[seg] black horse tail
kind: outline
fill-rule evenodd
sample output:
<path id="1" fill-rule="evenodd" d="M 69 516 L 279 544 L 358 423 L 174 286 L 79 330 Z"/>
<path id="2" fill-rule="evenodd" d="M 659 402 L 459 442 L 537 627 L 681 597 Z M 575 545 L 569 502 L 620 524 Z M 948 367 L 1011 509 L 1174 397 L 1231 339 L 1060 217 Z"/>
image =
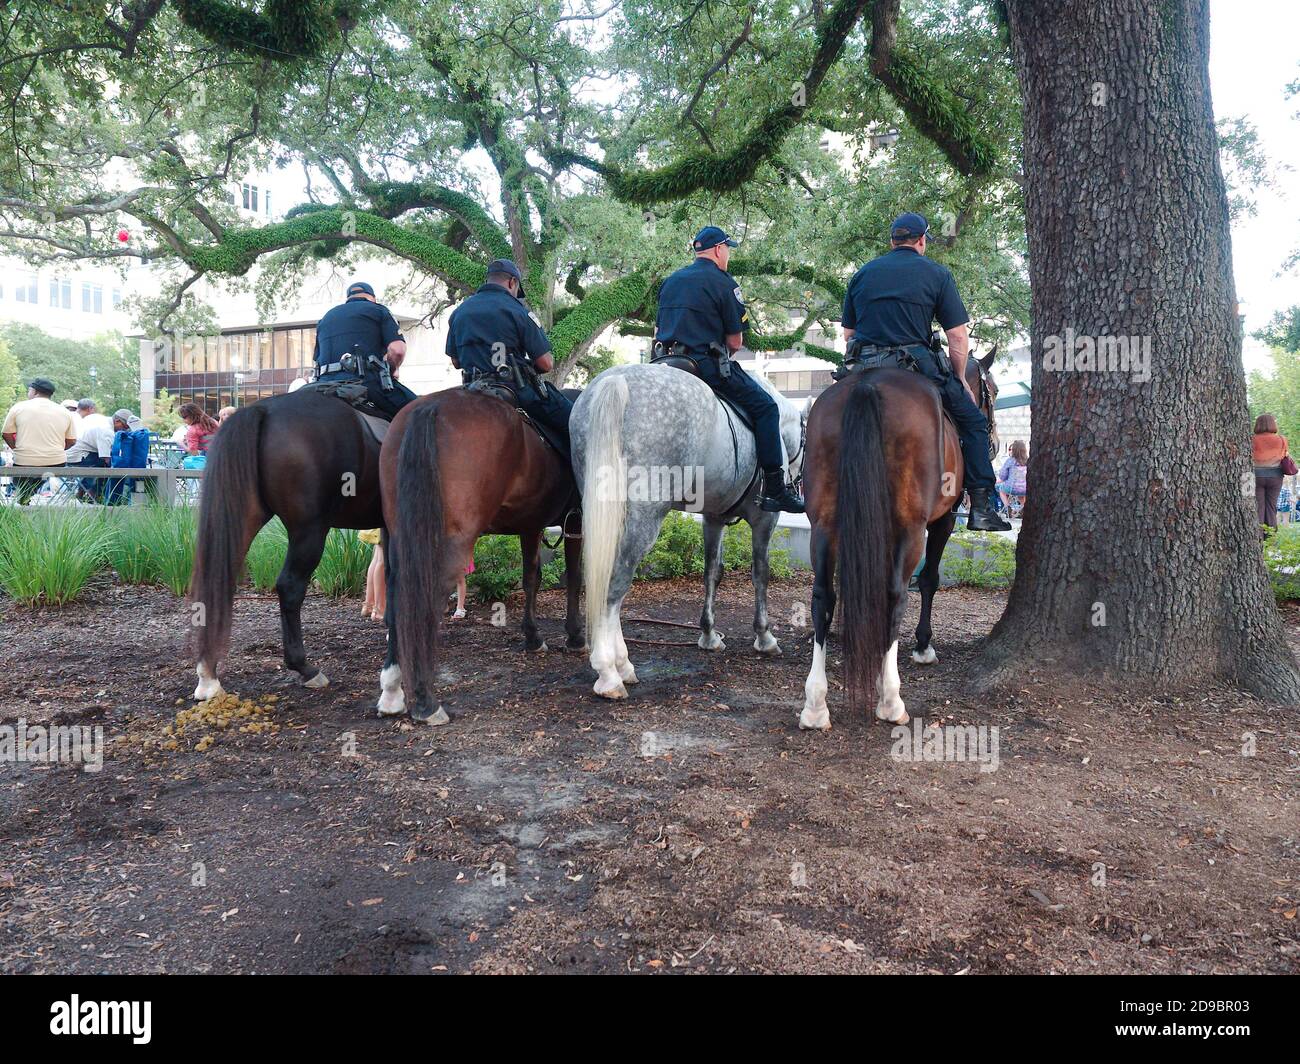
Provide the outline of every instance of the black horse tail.
<path id="1" fill-rule="evenodd" d="M 435 712 L 436 661 L 439 626 L 446 590 L 443 585 L 443 501 L 436 434 L 436 402 L 413 408 L 402 439 L 398 457 L 396 528 L 392 530 L 391 547 L 395 562 L 397 647 L 411 715 L 424 720 Z"/>
<path id="2" fill-rule="evenodd" d="M 845 404 L 841 428 L 837 499 L 836 503 L 841 617 L 846 691 L 850 705 L 856 705 L 863 696 L 870 698 L 883 664 L 890 629 L 889 596 L 893 565 L 893 523 L 889 475 L 884 458 L 881 423 L 880 395 L 869 374 L 860 374 Z"/>
<path id="3" fill-rule="evenodd" d="M 195 697 L 209 697 L 221 690 L 215 679 L 217 664 L 225 655 L 230 638 L 234 594 L 250 543 L 265 520 L 267 511 L 261 499 L 259 476 L 259 456 L 266 411 L 261 403 L 236 410 L 213 440 L 206 459 L 190 595 L 195 653 L 199 664 L 200 684 Z"/>

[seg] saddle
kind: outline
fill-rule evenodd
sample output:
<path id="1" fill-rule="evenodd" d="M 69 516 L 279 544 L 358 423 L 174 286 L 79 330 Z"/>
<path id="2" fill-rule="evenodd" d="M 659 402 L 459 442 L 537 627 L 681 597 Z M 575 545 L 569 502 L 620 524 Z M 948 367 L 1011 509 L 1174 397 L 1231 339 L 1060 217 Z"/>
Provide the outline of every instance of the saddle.
<path id="1" fill-rule="evenodd" d="M 483 374 L 475 377 L 463 386 L 467 391 L 476 392 L 494 397 L 503 401 L 514 407 L 524 422 L 534 430 L 543 442 L 563 458 L 567 460 L 570 454 L 559 436 L 551 429 L 528 415 L 520 404 L 518 394 L 513 382 L 507 377 Z"/>
<path id="2" fill-rule="evenodd" d="M 338 398 L 353 407 L 377 443 L 382 444 L 391 423 L 391 417 L 369 400 L 366 385 L 360 381 L 327 381 L 307 383 L 300 391 L 311 389 L 321 394 Z"/>
<path id="3" fill-rule="evenodd" d="M 700 379 L 698 366 L 694 359 L 682 354 L 666 353 L 651 357 L 649 364 L 654 365 L 662 365 L 685 371 Z M 752 434 L 755 428 L 751 418 L 731 399 L 715 390 L 714 395 Z"/>

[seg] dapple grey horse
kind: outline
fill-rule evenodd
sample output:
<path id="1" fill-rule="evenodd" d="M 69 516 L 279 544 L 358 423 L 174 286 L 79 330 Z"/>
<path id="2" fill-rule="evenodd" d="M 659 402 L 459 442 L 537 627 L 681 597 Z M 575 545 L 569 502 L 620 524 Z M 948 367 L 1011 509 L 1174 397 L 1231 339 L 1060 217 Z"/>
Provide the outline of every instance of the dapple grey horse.
<path id="1" fill-rule="evenodd" d="M 704 382 L 684 370 L 662 365 L 616 366 L 599 374 L 573 407 L 570 424 L 574 470 L 583 494 L 584 558 L 590 662 L 598 675 L 594 693 L 612 700 L 627 697 L 625 684 L 638 682 L 621 630 L 620 609 L 640 562 L 652 546 L 670 509 L 699 511 L 704 515 L 705 601 L 701 617 L 700 648 L 723 649 L 723 635 L 714 628 L 713 605 L 722 566 L 722 538 L 726 522 L 741 516 L 751 525 L 753 545 L 752 578 L 755 590 L 754 649 L 763 654 L 781 653 L 767 616 L 768 546 L 779 515 L 760 510 L 754 441 L 750 431 Z M 766 381 L 756 377 L 778 404 L 788 472 L 797 477 L 802 464 L 803 414 Z"/>

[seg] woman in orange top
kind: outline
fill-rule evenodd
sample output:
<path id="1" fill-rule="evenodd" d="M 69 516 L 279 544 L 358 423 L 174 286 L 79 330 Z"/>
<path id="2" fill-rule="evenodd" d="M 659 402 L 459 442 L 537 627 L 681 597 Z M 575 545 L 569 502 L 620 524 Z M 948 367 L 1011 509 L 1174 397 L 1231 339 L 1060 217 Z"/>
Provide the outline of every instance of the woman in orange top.
<path id="1" fill-rule="evenodd" d="M 1277 503 L 1283 480 L 1281 461 L 1289 455 L 1287 439 L 1278 433 L 1276 418 L 1270 414 L 1261 414 L 1255 421 L 1252 448 L 1256 490 L 1257 513 L 1260 524 L 1272 528 L 1277 528 Z"/>

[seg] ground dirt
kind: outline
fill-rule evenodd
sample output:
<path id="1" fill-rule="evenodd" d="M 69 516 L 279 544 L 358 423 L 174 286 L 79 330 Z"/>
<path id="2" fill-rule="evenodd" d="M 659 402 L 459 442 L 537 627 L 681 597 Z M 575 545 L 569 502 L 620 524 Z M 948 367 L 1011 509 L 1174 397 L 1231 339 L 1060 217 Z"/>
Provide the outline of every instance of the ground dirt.
<path id="1" fill-rule="evenodd" d="M 5 666 L 0 675 L 0 723 L 101 725 L 109 742 L 102 772 L 35 763 L 0 764 L 0 972 L 1300 972 L 1300 726 L 1297 715 L 1226 690 L 1137 699 L 1083 687 L 1052 695 L 1027 663 L 1020 692 L 985 702 L 963 691 L 974 651 L 1005 605 L 1000 594 L 945 589 L 936 603 L 937 666 L 902 665 L 904 699 L 923 722 L 997 726 L 999 765 L 896 760 L 889 727 L 845 706 L 835 637 L 830 651 L 832 732 L 797 730 L 811 636 L 799 622 L 811 588 L 806 574 L 773 585 L 773 614 L 785 656 L 761 659 L 751 651 L 749 581 L 731 573 L 719 596 L 726 651 L 700 652 L 689 629 L 631 623 L 626 628 L 641 681 L 622 704 L 596 699 L 585 655 L 557 650 L 525 656 L 513 601 L 509 628 L 492 627 L 482 606 L 445 638 L 443 700 L 455 720 L 437 730 L 374 716 L 383 627 L 358 616 L 359 603 L 310 597 L 304 615 L 309 651 L 333 682 L 323 691 L 283 685 L 274 599 L 241 595 L 225 687 L 260 704 L 262 731 L 164 732 L 194 688 L 183 605 L 164 591 L 99 584 L 80 605 L 56 612 L 0 604 Z M 696 581 L 637 584 L 627 614 L 693 622 L 702 595 Z M 552 649 L 562 645 L 562 592 L 545 593 L 539 607 Z M 1287 614 L 1288 631 L 1300 646 L 1300 614 Z"/>

